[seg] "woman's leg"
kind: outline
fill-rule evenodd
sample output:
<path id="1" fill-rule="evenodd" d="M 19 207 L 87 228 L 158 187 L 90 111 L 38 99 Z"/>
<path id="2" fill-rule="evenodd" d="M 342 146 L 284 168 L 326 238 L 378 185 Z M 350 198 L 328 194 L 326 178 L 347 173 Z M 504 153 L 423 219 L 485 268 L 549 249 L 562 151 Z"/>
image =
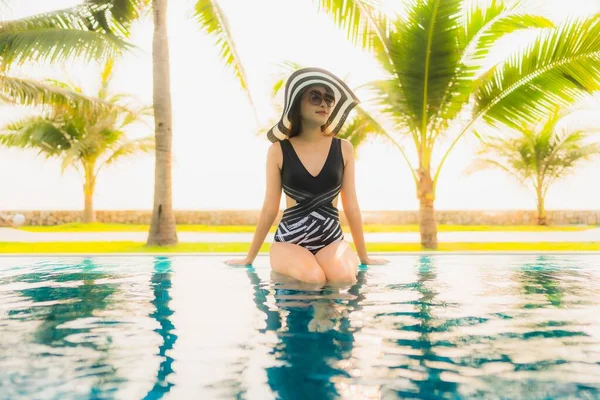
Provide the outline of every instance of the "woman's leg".
<path id="1" fill-rule="evenodd" d="M 326 283 L 326 277 L 324 272 L 314 255 L 306 249 L 298 245 L 289 243 L 279 242 L 272 242 L 270 250 L 270 263 L 273 270 L 281 274 L 287 275 L 304 282 L 313 283 Z"/>
<path id="2" fill-rule="evenodd" d="M 316 259 L 325 274 L 327 281 L 345 283 L 352 282 L 356 282 L 356 277 L 358 269 L 359 261 L 358 257 L 348 243 L 342 240 L 334 242 L 326 246 L 317 252 Z"/>

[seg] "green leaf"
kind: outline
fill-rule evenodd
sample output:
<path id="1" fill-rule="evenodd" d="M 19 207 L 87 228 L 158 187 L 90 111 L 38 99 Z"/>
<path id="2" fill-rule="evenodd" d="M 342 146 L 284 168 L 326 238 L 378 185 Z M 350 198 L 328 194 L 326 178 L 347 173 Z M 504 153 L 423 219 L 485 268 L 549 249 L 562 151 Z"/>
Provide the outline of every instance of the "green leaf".
<path id="1" fill-rule="evenodd" d="M 91 111 L 104 108 L 110 105 L 100 100 L 79 94 L 73 91 L 35 81 L 30 79 L 11 77 L 4 75 L 0 75 L 0 101 L 11 104 L 34 105 L 52 105 L 56 107 L 61 107 L 74 104 L 84 110 Z"/>
<path id="2" fill-rule="evenodd" d="M 482 114 L 488 123 L 504 124 L 515 127 L 541 120 L 558 106 L 566 108 L 592 91 L 600 89 L 600 19 L 598 15 L 584 19 L 569 20 L 556 28 L 542 30 L 530 45 L 513 53 L 486 78 L 476 95 L 476 113 Z"/>
<path id="3" fill-rule="evenodd" d="M 118 160 L 123 157 L 128 156 L 139 153 L 149 153 L 155 151 L 155 145 L 154 136 L 149 136 L 143 138 L 121 142 L 120 144 L 105 161 L 105 165 L 110 165 Z"/>
<path id="4" fill-rule="evenodd" d="M 412 0 L 407 3 L 411 5 L 405 18 L 396 22 L 396 29 L 390 34 L 391 50 L 394 71 L 406 100 L 406 110 L 414 121 L 415 127 L 424 141 L 431 124 L 436 122 L 446 96 L 447 89 L 451 84 L 461 61 L 461 45 L 459 37 L 463 0 Z"/>
<path id="5" fill-rule="evenodd" d="M 45 13 L 37 14 L 32 16 L 14 20 L 4 20 L 0 21 L 0 32 L 5 32 L 24 31 L 38 29 L 47 29 L 51 28 L 56 29 L 88 30 L 93 29 L 93 13 L 96 7 L 90 6 L 85 6 L 82 5 L 74 7 Z"/>
<path id="6" fill-rule="evenodd" d="M 378 1 L 358 0 L 315 0 L 318 6 L 319 10 L 323 10 L 332 16 L 334 23 L 346 32 L 349 40 L 353 43 L 376 54 L 385 53 L 386 43 L 386 34 L 389 28 L 390 23 L 388 18 L 378 5 Z"/>
<path id="7" fill-rule="evenodd" d="M 197 0 L 194 15 L 201 28 L 209 35 L 213 37 L 220 50 L 220 55 L 226 66 L 232 68 L 242 88 L 246 91 L 251 105 L 256 113 L 256 108 L 249 91 L 248 80 L 240 57 L 237 51 L 234 39 L 226 16 L 216 0 Z"/>
<path id="8" fill-rule="evenodd" d="M 349 140 L 353 145 L 355 151 L 365 142 L 368 137 L 375 135 L 386 135 L 385 129 L 366 111 L 359 105 L 355 107 L 356 115 L 349 123 L 345 125 L 341 132 L 337 136 L 341 138 Z"/>
<path id="9" fill-rule="evenodd" d="M 304 68 L 305 66 L 299 63 L 287 60 L 282 63 L 278 65 L 278 72 L 276 76 L 276 79 L 272 87 L 272 96 L 275 97 L 284 86 L 289 76 L 295 71 Z"/>
<path id="10" fill-rule="evenodd" d="M 4 65 L 34 62 L 63 62 L 75 58 L 79 58 L 88 61 L 102 60 L 117 56 L 125 50 L 129 50 L 133 47 L 119 37 L 89 31 L 51 28 L 36 28 L 21 31 L 15 30 L 9 31 L 0 29 L 0 46 L 3 50 L 0 54 Z"/>
<path id="11" fill-rule="evenodd" d="M 469 55 L 470 61 L 487 59 L 490 51 L 499 39 L 520 30 L 555 27 L 553 23 L 543 16 L 532 14 L 526 9 L 521 6 L 521 2 L 510 2 L 503 0 L 485 0 L 481 1 L 464 1 L 465 36 L 462 40 L 469 45 Z"/>
<path id="12" fill-rule="evenodd" d="M 86 0 L 84 4 L 95 6 L 92 13 L 92 18 L 102 30 L 108 33 L 113 33 L 123 35 L 128 35 L 131 23 L 139 19 L 144 14 L 150 11 L 150 0 Z"/>
<path id="13" fill-rule="evenodd" d="M 34 149 L 38 150 L 38 154 L 42 154 L 48 157 L 56 156 L 69 149 L 71 146 L 70 138 L 61 129 L 54 125 L 52 121 L 41 117 L 30 117 L 12 123 L 6 126 L 0 136 L 0 144 L 9 147 L 15 147 L 25 149 Z"/>

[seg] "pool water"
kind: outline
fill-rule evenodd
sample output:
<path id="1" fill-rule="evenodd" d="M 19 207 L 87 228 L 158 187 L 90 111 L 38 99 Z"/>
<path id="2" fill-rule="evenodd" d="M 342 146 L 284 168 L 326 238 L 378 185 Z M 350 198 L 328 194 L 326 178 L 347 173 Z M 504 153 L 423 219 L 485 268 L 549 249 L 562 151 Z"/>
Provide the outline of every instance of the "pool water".
<path id="1" fill-rule="evenodd" d="M 221 256 L 0 258 L 0 399 L 261 399 L 527 398 L 600 398 L 600 254 L 449 255 L 441 254 L 429 256 L 409 255 L 389 256 L 390 265 L 361 268 L 357 284 L 344 286 L 302 284 L 270 272 L 267 257 L 259 257 L 253 267 L 229 267 Z"/>

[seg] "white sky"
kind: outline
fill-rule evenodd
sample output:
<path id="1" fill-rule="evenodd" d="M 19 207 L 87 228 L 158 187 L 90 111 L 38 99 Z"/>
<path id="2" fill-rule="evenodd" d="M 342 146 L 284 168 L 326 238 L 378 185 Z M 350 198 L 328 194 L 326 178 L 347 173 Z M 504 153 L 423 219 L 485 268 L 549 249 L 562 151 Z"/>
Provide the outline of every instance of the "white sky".
<path id="1" fill-rule="evenodd" d="M 265 184 L 264 167 L 266 151 L 270 143 L 264 135 L 257 136 L 253 112 L 232 73 L 223 68 L 212 40 L 201 33 L 190 16 L 192 8 L 188 0 L 171 0 L 169 13 L 174 132 L 174 208 L 179 209 L 258 209 L 262 204 Z M 328 15 L 318 13 L 312 0 L 219 0 L 227 16 L 249 79 L 253 96 L 263 122 L 274 116 L 269 90 L 278 64 L 288 60 L 311 66 L 320 66 L 348 79 L 350 85 L 355 86 L 377 78 L 380 72 L 377 63 L 369 56 L 351 45 L 342 31 L 336 28 Z M 81 181 L 73 170 L 61 176 L 59 162 L 40 159 L 32 152 L 16 150 L 0 150 L 0 209 L 81 209 L 83 204 Z M 484 171 L 468 176 L 464 173 L 471 160 L 476 141 L 469 137 L 458 146 L 448 160 L 439 182 L 436 203 L 437 209 L 526 209 L 535 207 L 531 194 L 510 178 L 498 171 Z M 414 185 L 407 166 L 396 149 L 384 141 L 372 141 L 360 148 L 357 166 L 357 190 L 362 210 L 409 210 L 418 208 Z M 153 156 L 141 156 L 125 160 L 105 170 L 99 178 L 95 199 L 96 209 L 152 209 L 154 171 Z M 117 62 L 113 87 L 115 91 L 134 94 L 148 104 L 152 98 L 151 52 L 152 25 L 147 22 L 135 24 L 132 40 L 144 51 L 128 55 Z M 597 209 L 600 195 L 595 174 L 596 163 L 578 170 L 577 175 L 555 185 L 547 196 L 547 209 Z M 62 68 L 33 67 L 23 71 L 30 76 L 65 78 L 65 72 L 74 79 L 86 84 L 97 80 L 98 66 L 69 65 Z M 547 0 L 550 14 L 556 19 L 575 13 L 584 14 L 600 9 L 599 0 Z M 24 0 L 13 4 L 11 16 L 16 17 L 77 4 L 76 0 Z M 22 115 L 26 110 L 0 106 L 1 125 Z M 138 127 L 131 132 L 133 137 L 152 133 L 148 128 Z"/>

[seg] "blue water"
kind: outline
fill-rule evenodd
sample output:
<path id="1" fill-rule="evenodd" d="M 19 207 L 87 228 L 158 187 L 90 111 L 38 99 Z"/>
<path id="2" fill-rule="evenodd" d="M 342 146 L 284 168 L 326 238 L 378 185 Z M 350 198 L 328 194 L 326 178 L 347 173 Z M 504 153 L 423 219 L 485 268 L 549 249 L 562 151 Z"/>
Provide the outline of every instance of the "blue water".
<path id="1" fill-rule="evenodd" d="M 270 273 L 265 256 L 259 258 L 253 268 L 225 266 L 222 257 L 145 257 L 0 258 L 0 399 L 281 399 L 508 398 L 540 399 L 557 398 L 600 398 L 600 255 L 478 255 L 392 256 L 390 265 L 361 269 L 357 284 L 341 287 L 306 285 Z"/>

